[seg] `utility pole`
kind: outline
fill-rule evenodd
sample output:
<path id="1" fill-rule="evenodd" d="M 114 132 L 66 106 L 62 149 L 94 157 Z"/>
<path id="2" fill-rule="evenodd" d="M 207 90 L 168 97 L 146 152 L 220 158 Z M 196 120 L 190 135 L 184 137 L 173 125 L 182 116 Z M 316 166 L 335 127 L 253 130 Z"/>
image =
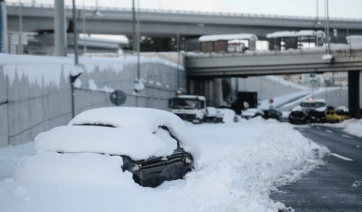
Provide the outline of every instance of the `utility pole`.
<path id="1" fill-rule="evenodd" d="M 179 51 L 180 53 L 179 46 L 179 29 L 178 27 L 177 36 L 177 88 L 176 92 L 178 93 L 180 89 L 180 83 L 179 68 L 179 56 L 180 58 Z"/>
<path id="2" fill-rule="evenodd" d="M 64 0 L 53 0 L 55 1 L 54 8 L 54 38 L 55 50 L 54 54 L 57 56 L 66 56 L 67 52 L 67 42 L 66 35 L 67 37 L 66 30 L 66 20 L 65 13 Z"/>
<path id="3" fill-rule="evenodd" d="M 73 2 L 73 36 L 74 42 L 73 40 L 74 48 L 74 53 L 75 55 L 74 54 L 75 60 L 75 66 L 78 66 L 78 43 L 77 28 L 77 24 L 76 9 L 75 0 L 71 1 Z"/>
<path id="4" fill-rule="evenodd" d="M 84 42 L 83 45 L 83 53 L 84 55 L 87 51 L 86 36 L 86 20 L 85 7 L 84 0 L 82 1 L 83 5 L 82 18 L 83 31 L 83 35 L 85 39 L 82 41 Z"/>
<path id="5" fill-rule="evenodd" d="M 21 0 L 19 0 L 19 41 L 18 50 L 18 54 L 23 54 L 22 36 L 23 32 L 23 27 L 22 8 L 22 4 Z"/>
<path id="6" fill-rule="evenodd" d="M 328 0 L 325 0 L 326 6 L 327 23 L 327 39 L 328 51 L 327 51 L 329 55 L 330 53 L 330 40 L 329 25 L 329 11 Z"/>
<path id="7" fill-rule="evenodd" d="M 133 23 L 132 21 L 133 29 L 133 43 L 132 47 L 133 51 L 136 51 L 137 42 L 136 37 L 135 19 L 135 0 L 132 0 L 132 17 Z"/>

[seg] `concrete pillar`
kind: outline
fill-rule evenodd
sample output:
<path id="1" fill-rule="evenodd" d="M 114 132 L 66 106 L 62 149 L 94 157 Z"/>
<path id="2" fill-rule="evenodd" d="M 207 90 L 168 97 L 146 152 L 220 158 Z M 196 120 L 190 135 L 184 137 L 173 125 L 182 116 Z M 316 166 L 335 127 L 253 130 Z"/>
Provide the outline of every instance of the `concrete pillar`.
<path id="1" fill-rule="evenodd" d="M 54 55 L 59 56 L 66 56 L 67 52 L 67 38 L 66 25 L 67 27 L 66 21 L 66 17 L 64 4 L 64 0 L 55 0 L 54 11 L 54 52 L 55 50 Z"/>
<path id="2" fill-rule="evenodd" d="M 214 105 L 212 106 L 217 107 L 221 105 L 223 101 L 222 86 L 222 82 L 221 78 L 216 78 L 218 79 L 214 79 L 213 95 L 214 99 Z"/>
<path id="3" fill-rule="evenodd" d="M 349 110 L 351 117 L 356 117 L 359 111 L 360 107 L 360 99 L 362 99 L 360 95 L 362 94 L 361 92 L 360 94 L 360 71 L 349 71 L 348 74 L 348 94 Z"/>

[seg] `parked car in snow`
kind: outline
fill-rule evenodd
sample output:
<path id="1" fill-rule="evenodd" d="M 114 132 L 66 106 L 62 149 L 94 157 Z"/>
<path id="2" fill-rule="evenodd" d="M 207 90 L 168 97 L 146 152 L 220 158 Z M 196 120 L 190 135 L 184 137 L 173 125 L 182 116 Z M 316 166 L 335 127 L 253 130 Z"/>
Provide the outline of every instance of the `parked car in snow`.
<path id="1" fill-rule="evenodd" d="M 350 118 L 349 113 L 341 110 L 339 111 L 330 110 L 326 110 L 325 113 L 326 117 L 326 121 L 332 123 L 337 123 L 342 122 Z"/>
<path id="2" fill-rule="evenodd" d="M 308 112 L 306 116 L 306 122 L 313 123 L 325 123 L 326 121 L 326 116 L 324 112 L 325 111 L 312 110 L 308 111 Z"/>
<path id="3" fill-rule="evenodd" d="M 270 109 L 266 112 L 268 113 L 268 118 L 279 120 L 282 115 L 282 113 L 274 109 Z"/>
<path id="4" fill-rule="evenodd" d="M 215 107 L 207 107 L 206 110 L 207 111 L 204 121 L 206 122 L 219 123 L 223 122 L 223 114 L 219 113 L 218 112 Z"/>
<path id="5" fill-rule="evenodd" d="M 306 114 L 302 111 L 292 111 L 289 116 L 288 119 L 291 124 L 302 124 L 306 123 Z"/>
<path id="6" fill-rule="evenodd" d="M 200 150 L 198 145 L 193 139 L 188 132 L 183 121 L 175 115 L 169 112 L 160 110 L 143 108 L 110 107 L 89 110 L 82 113 L 73 118 L 67 126 L 60 126 L 38 135 L 35 139 L 35 149 L 37 152 L 31 157 L 27 163 L 27 168 L 20 168 L 18 174 L 22 174 L 32 179 L 31 174 L 44 175 L 50 178 L 53 174 L 49 170 L 58 169 L 48 162 L 55 158 L 58 160 L 69 161 L 67 159 L 75 156 L 80 160 L 84 157 L 91 155 L 105 155 L 108 161 L 110 157 L 117 159 L 114 163 L 114 170 L 120 169 L 124 172 L 130 172 L 134 182 L 146 187 L 155 187 L 166 181 L 179 179 L 183 178 L 185 174 L 193 168 L 194 164 L 200 157 Z M 35 164 L 30 162 L 32 157 L 44 157 Z M 73 168 L 73 172 L 77 172 L 78 168 Z M 88 170 L 89 175 L 96 174 Z M 72 170 L 71 167 L 62 168 Z M 86 178 L 88 176 L 78 175 Z M 87 169 L 87 166 L 80 168 Z M 61 169 L 56 172 L 63 172 Z M 46 151 L 46 156 L 42 155 Z M 113 175 L 116 171 L 111 172 Z M 87 164 L 86 160 L 83 164 Z M 93 163 L 88 165 L 93 166 Z"/>
<path id="7" fill-rule="evenodd" d="M 223 122 L 226 123 L 238 122 L 239 121 L 239 117 L 238 116 L 235 112 L 234 110 L 223 107 L 224 108 L 218 108 L 217 111 L 218 113 L 223 114 Z"/>
<path id="8" fill-rule="evenodd" d="M 244 111 L 242 111 L 241 117 L 246 119 L 250 119 L 255 117 L 260 116 L 264 118 L 264 114 L 263 110 L 256 108 L 250 108 Z"/>

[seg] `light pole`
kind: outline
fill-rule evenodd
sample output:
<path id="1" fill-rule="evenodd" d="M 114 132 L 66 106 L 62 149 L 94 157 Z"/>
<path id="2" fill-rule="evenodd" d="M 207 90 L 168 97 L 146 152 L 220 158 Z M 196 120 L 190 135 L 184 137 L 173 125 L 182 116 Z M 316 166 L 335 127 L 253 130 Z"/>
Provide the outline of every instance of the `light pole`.
<path id="1" fill-rule="evenodd" d="M 326 13 L 327 29 L 327 53 L 330 54 L 330 40 L 329 25 L 329 13 L 328 0 L 325 0 L 325 7 Z"/>
<path id="2" fill-rule="evenodd" d="M 22 12 L 22 4 L 21 0 L 19 0 L 19 41 L 18 50 L 18 54 L 23 54 L 22 38 L 23 30 Z"/>
<path id="3" fill-rule="evenodd" d="M 83 45 L 83 54 L 87 52 L 86 34 L 86 22 L 85 11 L 85 7 L 84 0 L 82 1 L 83 5 L 82 21 L 83 29 L 83 34 L 84 38 L 85 38 L 83 42 L 84 42 Z"/>

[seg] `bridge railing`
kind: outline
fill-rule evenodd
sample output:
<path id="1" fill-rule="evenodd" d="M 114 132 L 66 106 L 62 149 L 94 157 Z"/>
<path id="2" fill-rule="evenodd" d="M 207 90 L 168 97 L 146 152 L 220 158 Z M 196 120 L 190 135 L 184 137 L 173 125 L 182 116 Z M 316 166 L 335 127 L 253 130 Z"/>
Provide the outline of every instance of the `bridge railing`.
<path id="1" fill-rule="evenodd" d="M 294 16 L 280 15 L 262 14 L 242 13 L 220 12 L 197 11 L 177 10 L 152 9 L 140 8 L 140 12 L 145 12 L 163 13 L 184 14 L 206 15 L 223 16 L 227 16 L 231 17 L 233 16 L 244 17 L 267 18 L 292 19 L 311 20 L 316 20 L 316 16 Z M 53 4 L 28 3 L 23 2 L 25 3 L 20 3 L 24 7 L 49 8 L 54 8 Z M 132 8 L 118 7 L 98 7 L 99 10 L 104 11 L 110 11 L 114 10 L 121 11 L 132 11 Z M 362 19 L 352 18 L 334 17 L 330 17 L 329 20 L 340 21 L 362 21 Z M 20 5 L 18 2 L 10 2 L 6 2 L 8 6 L 13 6 L 17 7 Z M 94 10 L 97 8 L 94 6 L 85 6 L 84 9 L 89 10 Z M 77 5 L 77 9 L 81 10 L 84 7 L 81 5 Z M 318 20 L 321 21 L 325 21 L 324 17 L 319 17 Z M 70 5 L 64 6 L 68 9 L 71 9 L 73 7 Z"/>

